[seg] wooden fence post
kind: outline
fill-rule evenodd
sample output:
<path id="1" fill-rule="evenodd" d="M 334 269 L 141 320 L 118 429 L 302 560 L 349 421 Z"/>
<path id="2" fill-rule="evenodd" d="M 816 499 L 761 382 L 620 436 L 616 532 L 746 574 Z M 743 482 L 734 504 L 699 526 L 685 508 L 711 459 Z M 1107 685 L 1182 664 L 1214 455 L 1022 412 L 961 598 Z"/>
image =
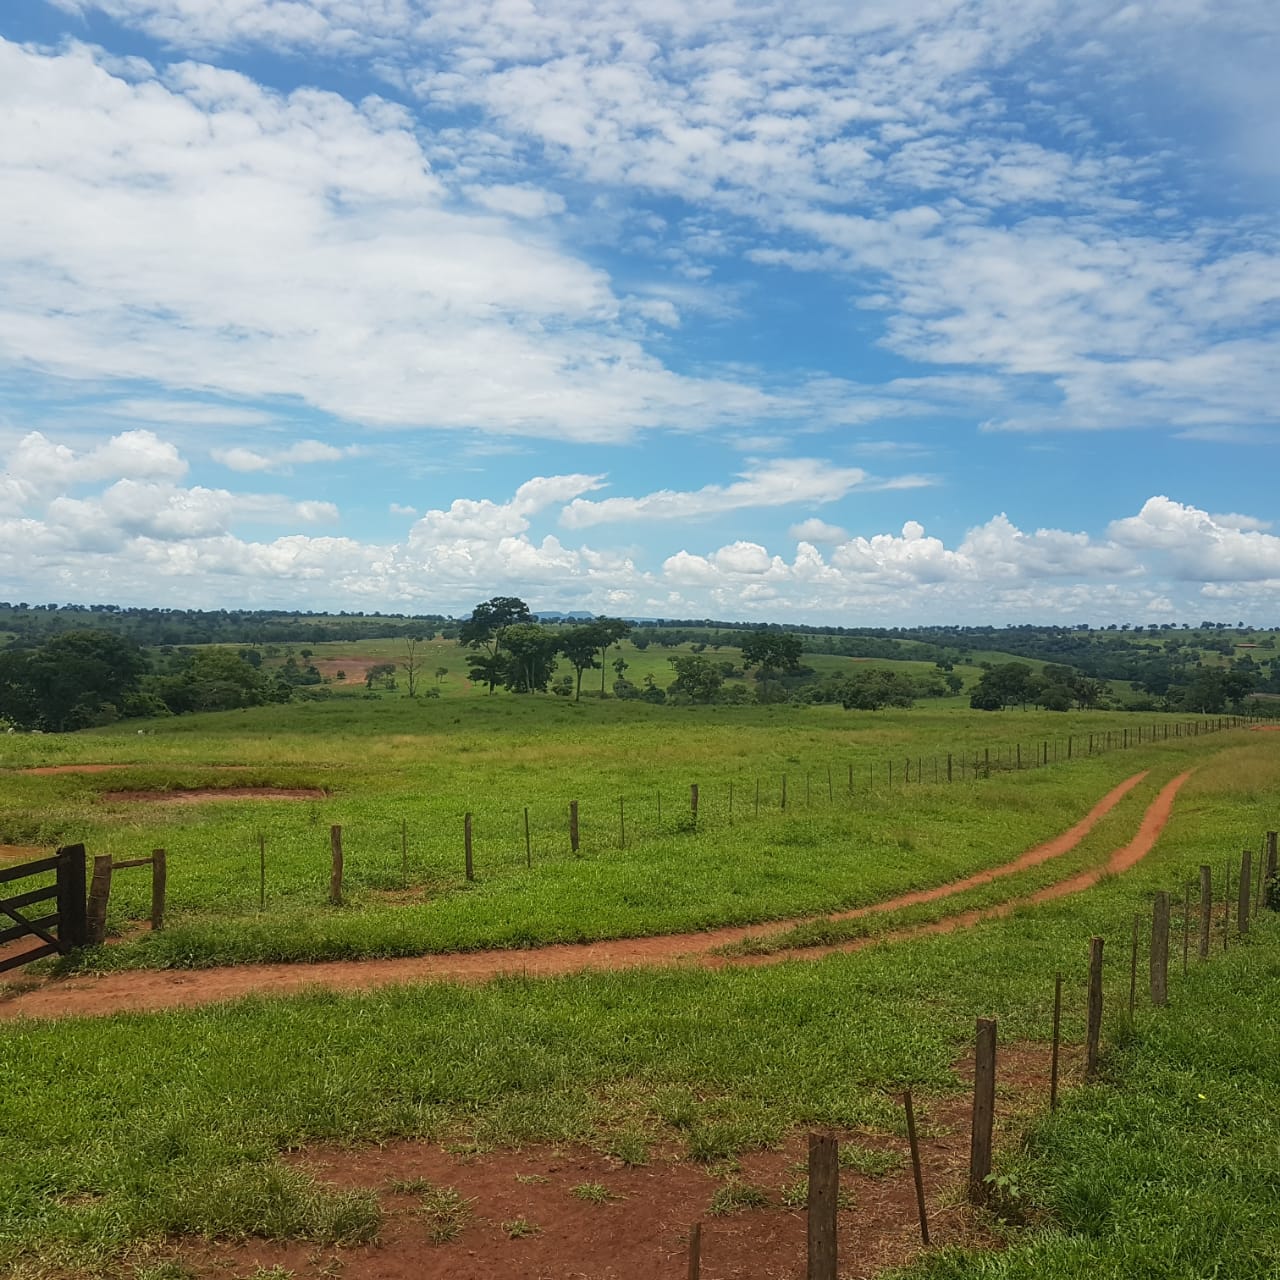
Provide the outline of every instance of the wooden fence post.
<path id="1" fill-rule="evenodd" d="M 1056 1111 L 1058 1103 L 1061 1015 L 1062 975 L 1060 971 L 1055 974 L 1055 985 L 1052 1038 L 1050 1095 L 1050 1110 Z"/>
<path id="2" fill-rule="evenodd" d="M 523 810 L 524 837 L 526 850 L 526 864 L 527 868 L 531 868 L 532 864 L 529 813 L 528 807 L 526 805 Z"/>
<path id="3" fill-rule="evenodd" d="M 807 1280 L 837 1280 L 836 1218 L 838 1203 L 839 1173 L 837 1139 L 831 1134 L 810 1134 L 808 1177 Z"/>
<path id="4" fill-rule="evenodd" d="M 1191 901 L 1192 883 L 1187 881 L 1184 888 L 1183 933 L 1182 964 L 1182 971 L 1184 975 L 1188 972 L 1189 950 Z"/>
<path id="5" fill-rule="evenodd" d="M 1276 831 L 1269 831 L 1266 838 L 1267 842 L 1267 849 L 1264 878 L 1264 882 L 1274 880 L 1277 876 L 1277 844 L 1278 836 Z"/>
<path id="6" fill-rule="evenodd" d="M 407 820 L 402 817 L 401 828 L 401 859 L 402 877 L 407 879 L 408 873 L 407 832 Z"/>
<path id="7" fill-rule="evenodd" d="M 338 906 L 342 905 L 343 859 L 342 830 L 341 825 L 332 825 L 331 830 L 331 871 L 329 899 L 332 905 Z"/>
<path id="8" fill-rule="evenodd" d="M 163 931 L 164 923 L 167 883 L 167 856 L 164 848 L 153 850 L 152 863 L 151 927 L 153 932 Z"/>
<path id="9" fill-rule="evenodd" d="M 701 1222 L 693 1224 L 689 1234 L 688 1269 L 688 1280 L 700 1280 L 701 1274 L 700 1268 L 701 1252 Z"/>
<path id="10" fill-rule="evenodd" d="M 112 857 L 108 855 L 98 855 L 94 857 L 92 880 L 88 895 L 86 941 L 91 945 L 100 945 L 105 941 L 106 919 L 111 887 L 112 869 Z"/>
<path id="11" fill-rule="evenodd" d="M 697 824 L 699 803 L 699 789 L 698 784 L 691 784 L 690 791 L 691 815 L 692 822 L 695 829 Z"/>
<path id="12" fill-rule="evenodd" d="M 619 822 L 620 826 L 619 849 L 625 849 L 625 812 L 624 797 L 619 796 Z"/>
<path id="13" fill-rule="evenodd" d="M 578 854 L 580 847 L 578 801 L 574 800 L 569 803 L 569 831 L 571 850 L 574 854 Z"/>
<path id="14" fill-rule="evenodd" d="M 1094 1082 L 1098 1074 L 1103 1001 L 1102 975 L 1104 940 L 1096 936 L 1090 940 L 1090 957 L 1087 1014 L 1086 1073 L 1086 1081 Z"/>
<path id="15" fill-rule="evenodd" d="M 970 1203 L 980 1205 L 986 1202 L 990 1188 L 987 1179 L 991 1171 L 996 1073 L 996 1041 L 997 1025 L 994 1019 L 978 1018 L 975 1048 L 975 1069 L 968 1195 Z"/>
<path id="16" fill-rule="evenodd" d="M 781 777 L 781 795 L 780 808 L 785 811 L 787 802 L 787 778 L 785 772 Z"/>
<path id="17" fill-rule="evenodd" d="M 953 783 L 953 758 L 952 753 L 947 753 L 947 783 Z"/>
<path id="18" fill-rule="evenodd" d="M 1170 899 L 1167 891 L 1158 891 L 1155 896 L 1153 907 L 1153 921 L 1150 963 L 1150 994 L 1153 1005 L 1157 1007 L 1166 1006 L 1168 997 L 1168 967 L 1170 924 Z"/>
<path id="19" fill-rule="evenodd" d="M 1202 960 L 1208 957 L 1212 922 L 1212 895 L 1211 866 L 1202 864 L 1200 868 L 1200 923 L 1198 943 L 1198 956 Z"/>
<path id="20" fill-rule="evenodd" d="M 258 836 L 259 854 L 259 910 L 265 910 L 266 863 L 265 854 L 265 837 L 260 831 Z"/>
<path id="21" fill-rule="evenodd" d="M 88 940 L 85 851 L 83 843 L 58 848 L 57 888 L 58 938 L 64 952 L 83 947 Z"/>
<path id="22" fill-rule="evenodd" d="M 1247 933 L 1249 929 L 1253 875 L 1252 874 L 1252 851 L 1246 847 L 1242 853 L 1238 890 L 1237 913 L 1237 929 L 1242 934 Z"/>
<path id="23" fill-rule="evenodd" d="M 474 881 L 473 847 L 472 814 L 468 811 L 464 816 L 464 846 L 465 876 L 468 881 Z"/>
<path id="24" fill-rule="evenodd" d="M 928 1222 L 917 1133 L 915 1123 L 912 1092 L 909 1086 L 905 1091 L 903 1097 L 909 1145 L 912 1163 L 922 1244 L 928 1246 L 930 1242 Z"/>
<path id="25" fill-rule="evenodd" d="M 1228 950 L 1229 942 L 1230 908 L 1231 876 L 1231 863 L 1228 859 L 1225 874 L 1224 905 L 1223 951 Z"/>
<path id="26" fill-rule="evenodd" d="M 1135 914 L 1132 922 L 1129 993 L 1128 1010 L 1131 1021 L 1135 1011 L 1137 963 L 1139 948 L 1140 916 Z"/>

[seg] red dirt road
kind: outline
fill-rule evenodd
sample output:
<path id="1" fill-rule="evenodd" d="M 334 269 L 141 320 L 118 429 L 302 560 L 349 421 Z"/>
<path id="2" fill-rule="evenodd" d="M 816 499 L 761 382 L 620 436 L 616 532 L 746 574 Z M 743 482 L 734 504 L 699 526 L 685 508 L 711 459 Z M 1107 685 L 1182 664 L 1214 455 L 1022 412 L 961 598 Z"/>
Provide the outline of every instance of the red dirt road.
<path id="1" fill-rule="evenodd" d="M 0 1002 L 0 1019 L 65 1017 L 195 1006 L 255 994 L 281 994 L 318 986 L 339 990 L 370 989 L 417 981 L 481 982 L 503 975 L 553 976 L 593 969 L 656 967 L 685 961 L 716 969 L 731 964 L 768 964 L 799 956 L 812 957 L 956 929 L 1009 914 L 1020 905 L 1045 901 L 1089 888 L 1106 874 L 1126 870 L 1149 851 L 1169 817 L 1176 793 L 1190 775 L 1186 772 L 1168 783 L 1149 807 L 1134 838 L 1102 865 L 1031 894 L 993 907 L 958 913 L 941 920 L 843 944 L 731 959 L 711 954 L 724 945 L 775 932 L 787 926 L 786 921 L 681 934 L 549 946 L 536 949 L 424 955 L 417 957 L 295 964 L 251 964 L 218 969 L 128 971 L 49 980 Z M 830 920 L 850 919 L 941 899 L 1068 852 L 1147 775 L 1141 772 L 1112 790 L 1074 827 L 1011 862 L 936 888 L 908 893 L 875 905 L 823 917 Z"/>

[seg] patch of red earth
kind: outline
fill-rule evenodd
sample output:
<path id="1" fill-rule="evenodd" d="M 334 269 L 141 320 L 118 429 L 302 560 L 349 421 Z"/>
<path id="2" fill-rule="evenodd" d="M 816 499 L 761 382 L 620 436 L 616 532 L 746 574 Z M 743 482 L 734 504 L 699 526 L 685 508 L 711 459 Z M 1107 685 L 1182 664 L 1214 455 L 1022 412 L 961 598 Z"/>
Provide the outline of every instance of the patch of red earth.
<path id="1" fill-rule="evenodd" d="M 52 856 L 55 851 L 53 848 L 34 846 L 0 844 L 0 861 L 11 860 L 15 861 L 34 860 Z"/>
<path id="2" fill-rule="evenodd" d="M 934 922 L 843 943 L 763 955 L 728 958 L 711 953 L 728 942 L 778 930 L 780 922 L 695 933 L 548 946 L 532 950 L 438 954 L 401 958 L 290 964 L 261 964 L 198 970 L 129 971 L 96 977 L 80 976 L 51 981 L 0 1008 L 0 1019 L 22 1016 L 41 1017 L 79 1016 L 197 1005 L 232 999 L 252 993 L 284 994 L 318 986 L 338 990 L 367 989 L 418 981 L 483 982 L 499 976 L 555 976 L 587 970 L 662 966 L 684 961 L 710 968 L 771 964 L 794 958 L 810 958 L 957 929 L 1009 914 L 1022 905 L 1056 896 L 1055 887 L 996 906 L 959 913 Z M 1136 859 L 1148 851 L 1168 817 L 1174 796 L 1189 774 L 1183 774 L 1165 787 L 1148 810 L 1136 837 L 1104 867 L 1072 877 L 1063 893 L 1085 888 L 1113 869 L 1118 858 Z M 1076 843 L 1092 823 L 1117 802 L 1134 780 L 1113 790 L 1058 842 L 1075 833 Z M 904 904 L 901 897 L 878 905 L 881 911 Z M 1045 844 L 1014 861 L 1041 856 Z"/>
<path id="3" fill-rule="evenodd" d="M 340 1273 L 347 1280 L 644 1280 L 687 1277 L 691 1225 L 702 1222 L 701 1274 L 709 1280 L 793 1280 L 804 1268 L 806 1233 L 804 1206 L 783 1204 L 784 1189 L 793 1196 L 804 1186 L 808 1135 L 794 1131 L 774 1150 L 743 1154 L 734 1180 L 765 1192 L 769 1204 L 724 1215 L 710 1214 L 711 1199 L 727 1182 L 710 1167 L 682 1159 L 673 1148 L 655 1152 L 647 1165 L 631 1166 L 582 1146 L 539 1146 L 469 1155 L 452 1154 L 436 1143 L 397 1141 L 377 1148 L 310 1148 L 288 1159 L 332 1188 L 373 1190 L 378 1196 L 384 1220 L 377 1244 L 343 1247 L 257 1240 L 234 1244 L 179 1241 L 164 1255 L 193 1270 L 201 1280 L 224 1280 L 279 1266 L 304 1280 Z M 890 1267 L 905 1266 L 921 1251 L 915 1194 L 906 1142 L 892 1135 L 840 1134 L 841 1146 L 855 1145 L 898 1154 L 902 1164 L 886 1176 L 875 1179 L 842 1169 L 841 1190 L 851 1203 L 838 1213 L 838 1249 L 842 1278 L 864 1280 Z M 916 1100 L 923 1178 L 933 1246 L 994 1246 L 998 1244 L 959 1200 L 968 1158 L 971 1098 L 964 1086 L 954 1093 Z M 1049 1055 L 1044 1045 L 1012 1045 L 998 1049 L 998 1133 L 1003 1135 L 1048 1103 Z M 453 1189 L 470 1203 L 465 1226 L 452 1242 L 432 1243 L 414 1179 Z M 595 1203 L 573 1193 L 581 1186 L 603 1186 L 610 1199 Z M 1063 1054 L 1063 1083 L 1079 1076 L 1076 1050 Z M 524 1220 L 537 1230 L 513 1239 L 509 1225 Z M 972 1078 L 972 1059 L 956 1064 L 963 1086 Z"/>
<path id="4" fill-rule="evenodd" d="M 31 767 L 17 770 L 21 775 L 96 774 L 131 767 L 127 764 L 119 763 L 89 763 L 85 764 L 68 764 Z"/>
<path id="5" fill-rule="evenodd" d="M 1280 725 L 1272 724 L 1266 725 L 1258 725 L 1252 726 L 1251 731 L 1256 732 L 1280 732 Z"/>
<path id="6" fill-rule="evenodd" d="M 208 788 L 154 791 L 143 790 L 102 792 L 102 798 L 110 802 L 133 803 L 193 804 L 211 801 L 259 799 L 274 800 L 316 800 L 328 798 L 328 791 L 315 788 L 283 788 L 245 787 L 241 788 Z"/>

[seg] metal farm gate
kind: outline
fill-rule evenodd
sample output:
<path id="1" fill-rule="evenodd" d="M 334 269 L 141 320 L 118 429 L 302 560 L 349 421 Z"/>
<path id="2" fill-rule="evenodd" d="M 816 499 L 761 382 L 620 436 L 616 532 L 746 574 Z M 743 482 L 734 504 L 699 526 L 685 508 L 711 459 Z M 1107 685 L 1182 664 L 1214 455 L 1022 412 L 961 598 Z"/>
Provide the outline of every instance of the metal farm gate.
<path id="1" fill-rule="evenodd" d="M 0 870 L 0 892 L 6 893 L 17 882 L 56 872 L 55 884 L 31 889 L 0 899 L 0 924 L 11 923 L 0 929 L 0 947 L 29 936 L 37 943 L 29 949 L 6 958 L 0 953 L 0 974 L 51 954 L 65 954 L 87 943 L 85 848 L 82 843 L 59 849 L 53 856 Z M 46 910 L 42 904 L 52 904 L 53 910 Z"/>

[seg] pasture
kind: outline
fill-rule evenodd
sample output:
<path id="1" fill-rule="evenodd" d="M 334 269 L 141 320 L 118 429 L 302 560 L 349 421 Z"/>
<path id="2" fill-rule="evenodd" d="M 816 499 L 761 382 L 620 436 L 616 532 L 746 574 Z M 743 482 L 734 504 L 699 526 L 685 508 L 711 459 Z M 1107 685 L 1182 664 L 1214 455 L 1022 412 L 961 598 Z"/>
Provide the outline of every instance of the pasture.
<path id="1" fill-rule="evenodd" d="M 932 708 L 869 714 L 830 708 L 682 708 L 503 697 L 459 701 L 345 698 L 80 733 L 4 740 L 0 842 L 37 847 L 74 840 L 123 858 L 164 846 L 170 857 L 170 927 L 145 932 L 146 875 L 116 877 L 109 944 L 83 958 L 85 999 L 104 1001 L 155 965 L 190 969 L 243 962 L 501 952 L 532 960 L 544 944 L 672 935 L 756 923 L 761 933 L 688 961 L 470 981 L 282 994 L 170 1010 L 62 1019 L 24 1018 L 24 979 L 0 1003 L 0 1266 L 21 1277 L 377 1276 L 410 1263 L 423 1275 L 572 1275 L 575 1257 L 625 1275 L 683 1275 L 683 1230 L 705 1217 L 708 1276 L 800 1275 L 793 1163 L 798 1135 L 817 1125 L 838 1129 L 852 1153 L 840 1234 L 850 1261 L 875 1226 L 879 1260 L 919 1277 L 1199 1276 L 1272 1274 L 1280 1247 L 1268 1210 L 1280 1136 L 1272 1107 L 1280 1032 L 1275 920 L 1215 940 L 1211 960 L 1175 967 L 1172 1008 L 1126 1017 L 1129 931 L 1157 888 L 1181 893 L 1207 860 L 1218 891 L 1229 860 L 1277 824 L 1280 735 L 1236 730 L 1100 746 L 1137 717 Z M 964 1119 L 963 1060 L 977 1014 L 995 1016 L 1013 1060 L 1039 1064 L 1005 1086 L 996 1166 L 1010 1192 L 997 1215 L 972 1215 L 957 1205 L 955 1151 Z M 880 1213 L 902 1181 L 899 1088 L 915 1089 L 930 1152 L 929 1185 L 941 1247 L 917 1257 L 902 1223 Z M 1005 863 L 1067 828 L 1136 774 L 1112 806 L 1061 854 L 949 895 L 829 925 L 791 923 L 948 885 Z M 1189 770 L 1166 828 L 1134 868 L 1065 898 L 1028 904 L 1035 892 L 1101 865 L 1130 839 L 1162 788 Z M 1106 938 L 1105 1086 L 1079 1087 L 1087 943 Z M 1069 1085 L 1061 1111 L 1046 1116 L 1041 1079 L 1056 971 L 1065 973 Z M 136 801 L 119 792 L 317 787 L 317 800 Z M 327 903 L 330 826 L 344 828 L 345 904 Z M 462 817 L 473 813 L 476 880 L 463 876 Z M 960 912 L 1008 911 L 955 932 L 930 933 Z M 568 848 L 568 801 L 579 801 L 580 850 Z M 1030 768 L 1033 743 L 1059 742 L 1056 760 Z M 87 764 L 121 766 L 95 773 L 18 771 Z M 863 948 L 802 959 L 812 943 Z M 267 850 L 267 899 L 259 906 L 259 848 Z M 953 759 L 950 784 L 923 761 Z M 1026 768 L 1007 767 L 1019 741 Z"/>

